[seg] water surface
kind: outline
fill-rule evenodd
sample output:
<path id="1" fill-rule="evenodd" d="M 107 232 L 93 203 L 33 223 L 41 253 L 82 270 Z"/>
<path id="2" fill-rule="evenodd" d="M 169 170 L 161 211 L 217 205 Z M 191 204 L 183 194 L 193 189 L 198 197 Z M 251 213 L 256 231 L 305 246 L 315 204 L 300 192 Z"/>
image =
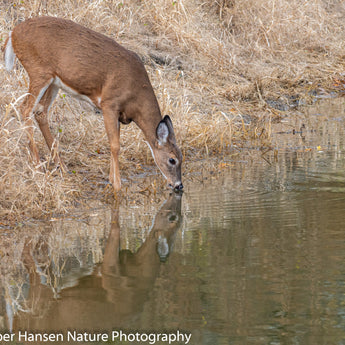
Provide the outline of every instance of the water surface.
<path id="1" fill-rule="evenodd" d="M 16 249 L 1 256 L 1 284 L 0 325 L 3 331 L 11 330 L 17 335 L 19 330 L 54 333 L 72 331 L 95 333 L 116 331 L 156 333 L 181 331 L 192 335 L 189 344 L 345 344 L 345 185 L 344 106 L 342 100 L 331 100 L 309 109 L 307 116 L 296 116 L 296 122 L 273 128 L 274 136 L 272 149 L 263 154 L 255 152 L 244 155 L 240 162 L 226 161 L 202 182 L 188 181 L 184 195 L 166 194 L 166 200 L 158 200 L 150 206 L 150 212 L 144 212 L 136 205 L 97 208 L 78 219 L 54 219 L 48 224 L 34 224 L 20 235 L 3 234 L 16 243 Z"/>

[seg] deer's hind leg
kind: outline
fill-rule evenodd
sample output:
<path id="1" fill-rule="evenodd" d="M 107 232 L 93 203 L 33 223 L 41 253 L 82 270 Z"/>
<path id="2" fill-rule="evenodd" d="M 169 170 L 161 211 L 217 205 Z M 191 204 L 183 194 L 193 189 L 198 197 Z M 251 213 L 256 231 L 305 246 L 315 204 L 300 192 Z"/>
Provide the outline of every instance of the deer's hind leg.
<path id="1" fill-rule="evenodd" d="M 48 117 L 50 108 L 60 88 L 53 83 L 47 88 L 41 99 L 34 110 L 35 118 L 44 137 L 47 145 L 51 153 L 52 158 L 54 159 L 55 164 L 57 164 L 61 169 L 65 171 L 67 170 L 59 155 L 58 150 L 57 143 L 51 133 L 49 126 Z"/>
<path id="2" fill-rule="evenodd" d="M 30 84 L 28 94 L 25 99 L 21 106 L 21 111 L 23 120 L 26 128 L 26 132 L 29 140 L 29 146 L 34 163 L 37 165 L 39 164 L 39 157 L 38 150 L 36 144 L 34 140 L 34 131 L 32 115 L 38 108 L 42 108 L 42 105 L 38 105 L 47 90 L 51 85 L 54 79 L 52 78 L 47 78 L 34 83 L 30 78 Z"/>

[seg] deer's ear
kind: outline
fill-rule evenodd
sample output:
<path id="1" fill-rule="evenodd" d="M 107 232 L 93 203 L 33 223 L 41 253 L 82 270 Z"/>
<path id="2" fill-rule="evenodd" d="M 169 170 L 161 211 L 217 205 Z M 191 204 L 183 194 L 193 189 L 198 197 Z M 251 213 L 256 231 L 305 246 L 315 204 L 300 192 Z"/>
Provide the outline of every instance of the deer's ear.
<path id="1" fill-rule="evenodd" d="M 176 141 L 173 127 L 172 122 L 169 116 L 165 115 L 158 125 L 156 130 L 156 134 L 159 145 L 163 145 L 167 143 L 168 139 L 171 143 L 176 143 Z"/>
<path id="2" fill-rule="evenodd" d="M 161 120 L 156 129 L 156 135 L 158 143 L 161 146 L 166 144 L 169 136 L 169 128 L 167 124 L 164 119 L 162 120 Z"/>

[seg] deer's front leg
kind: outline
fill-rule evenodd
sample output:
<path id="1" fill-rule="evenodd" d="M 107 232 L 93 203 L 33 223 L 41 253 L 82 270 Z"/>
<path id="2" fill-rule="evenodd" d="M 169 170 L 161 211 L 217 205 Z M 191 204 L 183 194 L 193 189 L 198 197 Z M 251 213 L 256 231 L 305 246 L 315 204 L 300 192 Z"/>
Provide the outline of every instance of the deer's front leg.
<path id="1" fill-rule="evenodd" d="M 110 108 L 103 108 L 103 115 L 104 119 L 105 127 L 108 137 L 110 143 L 111 155 L 109 179 L 113 186 L 115 193 L 121 189 L 121 182 L 118 157 L 120 149 L 120 131 L 119 112 L 113 108 L 109 107 Z"/>

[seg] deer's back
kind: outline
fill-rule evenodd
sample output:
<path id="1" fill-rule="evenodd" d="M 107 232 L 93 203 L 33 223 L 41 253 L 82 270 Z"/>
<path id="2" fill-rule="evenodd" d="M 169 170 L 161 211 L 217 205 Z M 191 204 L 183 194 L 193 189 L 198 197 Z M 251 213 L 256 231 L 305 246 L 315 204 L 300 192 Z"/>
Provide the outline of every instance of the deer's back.
<path id="1" fill-rule="evenodd" d="M 12 43 L 16 55 L 30 75 L 44 71 L 58 77 L 73 88 L 73 84 L 90 83 L 94 86 L 97 82 L 102 87 L 110 78 L 115 79 L 119 85 L 131 81 L 134 86 L 138 80 L 143 78 L 147 81 L 147 76 L 144 66 L 136 54 L 126 49 L 108 37 L 68 20 L 51 17 L 38 17 L 29 19 L 15 27 L 12 33 Z"/>

